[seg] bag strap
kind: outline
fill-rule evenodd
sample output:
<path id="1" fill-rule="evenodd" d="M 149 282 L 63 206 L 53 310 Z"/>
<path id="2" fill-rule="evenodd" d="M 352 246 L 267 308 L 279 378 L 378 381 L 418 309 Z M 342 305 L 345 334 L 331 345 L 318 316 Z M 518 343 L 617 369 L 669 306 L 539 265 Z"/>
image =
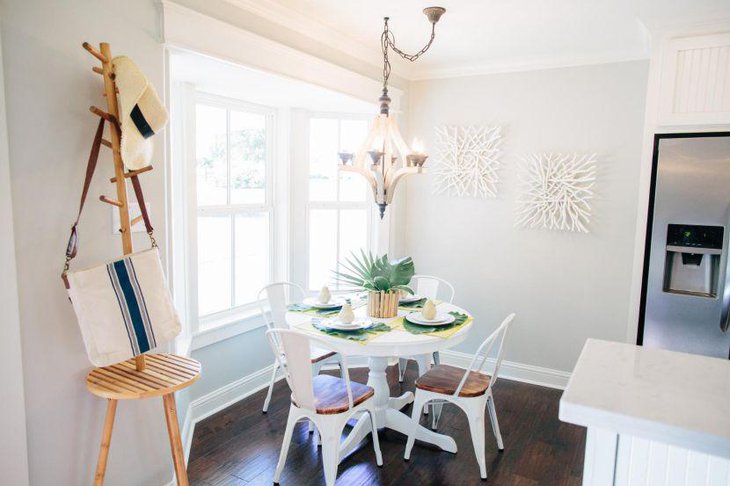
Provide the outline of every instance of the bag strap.
<path id="1" fill-rule="evenodd" d="M 140 208 L 140 211 L 143 219 L 147 234 L 149 235 L 151 241 L 152 247 L 157 247 L 156 241 L 153 234 L 154 229 L 153 229 L 147 210 L 140 182 L 136 174 L 130 177 L 137 202 Z"/>
<path id="2" fill-rule="evenodd" d="M 101 117 L 94 137 L 87 165 L 77 216 L 72 226 L 71 231 L 66 250 L 64 268 L 62 274 L 62 278 L 67 289 L 69 289 L 69 284 L 66 276 L 70 266 L 70 261 L 77 255 L 78 249 L 78 235 L 77 228 L 85 203 L 98 160 L 103 134 L 105 120 Z M 152 246 L 156 248 L 157 244 L 153 234 L 153 230 L 144 200 L 142 189 L 137 174 L 130 177 L 137 201 L 138 202 L 147 233 L 150 238 Z M 118 130 L 118 125 L 114 127 Z"/>

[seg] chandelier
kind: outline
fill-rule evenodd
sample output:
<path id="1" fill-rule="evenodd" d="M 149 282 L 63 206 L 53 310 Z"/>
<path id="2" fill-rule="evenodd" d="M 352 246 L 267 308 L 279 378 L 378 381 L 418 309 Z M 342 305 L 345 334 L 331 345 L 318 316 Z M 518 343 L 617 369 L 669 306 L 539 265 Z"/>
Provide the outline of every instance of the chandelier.
<path id="1" fill-rule="evenodd" d="M 384 17 L 384 28 L 381 38 L 381 44 L 383 56 L 383 83 L 382 94 L 379 99 L 380 111 L 374 120 L 369 134 L 356 154 L 345 152 L 339 153 L 341 171 L 352 172 L 362 175 L 370 185 L 382 219 L 388 204 L 392 203 L 395 189 L 400 180 L 412 174 L 421 174 L 426 172 L 423 166 L 428 156 L 424 152 L 417 138 L 410 149 L 403 139 L 394 116 L 390 114 L 390 105 L 391 99 L 388 94 L 388 82 L 391 71 L 391 66 L 388 56 L 389 49 L 408 61 L 415 61 L 430 48 L 435 38 L 435 25 L 446 11 L 442 7 L 427 7 L 423 11 L 432 26 L 430 39 L 422 49 L 414 54 L 407 54 L 396 47 L 394 37 L 388 26 L 389 17 Z"/>

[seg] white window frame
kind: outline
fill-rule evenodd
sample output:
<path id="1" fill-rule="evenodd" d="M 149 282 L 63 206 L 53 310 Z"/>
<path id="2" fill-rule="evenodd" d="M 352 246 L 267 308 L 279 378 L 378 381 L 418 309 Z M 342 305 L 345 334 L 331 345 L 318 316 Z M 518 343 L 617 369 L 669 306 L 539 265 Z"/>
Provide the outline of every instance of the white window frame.
<path id="1" fill-rule="evenodd" d="M 277 219 L 275 199 L 275 179 L 276 139 L 279 134 L 276 129 L 276 109 L 199 91 L 195 91 L 191 101 L 188 105 L 193 115 L 188 117 L 186 152 L 187 206 L 187 258 L 189 301 L 189 318 L 194 338 L 201 333 L 206 333 L 223 326 L 239 322 L 258 315 L 258 302 L 255 301 L 203 316 L 198 315 L 198 267 L 197 220 L 200 215 L 229 215 L 267 212 L 269 216 L 269 250 L 270 270 L 269 281 L 273 280 L 278 269 L 279 253 L 276 246 L 276 225 Z M 266 157 L 265 200 L 263 204 L 242 204 L 198 207 L 197 200 L 196 118 L 195 111 L 198 103 L 227 109 L 227 126 L 230 126 L 230 110 L 235 110 L 261 114 L 266 117 Z M 233 303 L 235 296 L 235 252 L 232 252 L 231 292 Z M 232 225 L 231 244 L 235 246 L 235 227 Z M 230 174 L 230 150 L 226 150 L 226 155 Z"/>
<path id="2" fill-rule="evenodd" d="M 304 208 L 303 223 L 295 233 L 300 235 L 293 241 L 300 241 L 302 250 L 298 258 L 292 258 L 293 264 L 299 268 L 292 269 L 292 273 L 300 276 L 304 288 L 312 292 L 320 289 L 309 288 L 310 282 L 309 256 L 310 244 L 310 210 L 315 209 L 332 209 L 337 210 L 337 239 L 336 246 L 338 256 L 340 252 L 340 239 L 339 235 L 340 211 L 348 209 L 365 209 L 367 216 L 367 228 L 366 233 L 370 236 L 365 250 L 369 251 L 376 247 L 374 231 L 374 219 L 375 215 L 372 191 L 367 187 L 365 200 L 361 202 L 349 201 L 339 201 L 340 187 L 340 176 L 337 177 L 337 200 L 331 201 L 311 201 L 309 195 L 310 157 L 310 123 L 312 119 L 359 120 L 365 121 L 369 128 L 372 122 L 372 115 L 347 113 L 304 111 L 299 118 L 297 130 L 305 136 L 299 141 L 300 149 L 305 156 L 301 157 L 303 169 L 298 171 L 296 176 L 297 184 L 302 189 L 294 200 Z M 335 152 L 332 156 L 332 164 L 340 164 Z M 338 145 L 340 138 L 340 126 L 338 122 Z"/>

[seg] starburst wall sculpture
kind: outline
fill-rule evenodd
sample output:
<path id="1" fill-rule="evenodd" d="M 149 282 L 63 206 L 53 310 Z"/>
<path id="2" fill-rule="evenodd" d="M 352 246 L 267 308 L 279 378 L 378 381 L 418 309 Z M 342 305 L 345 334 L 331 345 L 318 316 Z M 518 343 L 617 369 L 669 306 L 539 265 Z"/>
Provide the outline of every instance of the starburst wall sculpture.
<path id="1" fill-rule="evenodd" d="M 582 154 L 537 153 L 529 156 L 523 164 L 521 176 L 524 191 L 518 200 L 516 226 L 588 233 L 588 225 L 591 214 L 591 207 L 589 202 L 593 196 L 592 188 L 595 182 L 596 163 L 595 154 Z"/>
<path id="2" fill-rule="evenodd" d="M 449 126 L 441 126 L 436 128 L 438 151 L 438 158 L 433 170 L 434 178 L 433 193 L 438 194 L 444 193 L 461 197 L 472 197 L 495 198 L 497 194 L 497 184 L 500 180 L 498 172 L 501 153 L 500 145 L 502 140 L 501 127 L 469 126 L 465 127 Z"/>

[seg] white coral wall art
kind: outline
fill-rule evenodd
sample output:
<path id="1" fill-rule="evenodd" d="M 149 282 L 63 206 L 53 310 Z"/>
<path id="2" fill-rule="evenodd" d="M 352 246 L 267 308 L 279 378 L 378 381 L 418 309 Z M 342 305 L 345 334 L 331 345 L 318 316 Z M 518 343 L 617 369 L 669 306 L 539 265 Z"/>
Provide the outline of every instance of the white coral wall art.
<path id="1" fill-rule="evenodd" d="M 500 180 L 498 172 L 501 153 L 500 145 L 502 140 L 501 127 L 468 126 L 464 127 L 454 126 L 441 126 L 436 128 L 438 155 L 433 171 L 433 193 L 438 194 L 447 194 L 462 197 L 472 197 L 495 198 L 497 193 L 497 184 Z"/>
<path id="2" fill-rule="evenodd" d="M 596 164 L 596 154 L 535 153 L 527 157 L 522 166 L 521 177 L 523 191 L 518 200 L 516 225 L 529 228 L 537 228 L 588 233 L 588 225 L 591 215 L 590 201 L 594 195 L 592 189 L 595 182 Z"/>

